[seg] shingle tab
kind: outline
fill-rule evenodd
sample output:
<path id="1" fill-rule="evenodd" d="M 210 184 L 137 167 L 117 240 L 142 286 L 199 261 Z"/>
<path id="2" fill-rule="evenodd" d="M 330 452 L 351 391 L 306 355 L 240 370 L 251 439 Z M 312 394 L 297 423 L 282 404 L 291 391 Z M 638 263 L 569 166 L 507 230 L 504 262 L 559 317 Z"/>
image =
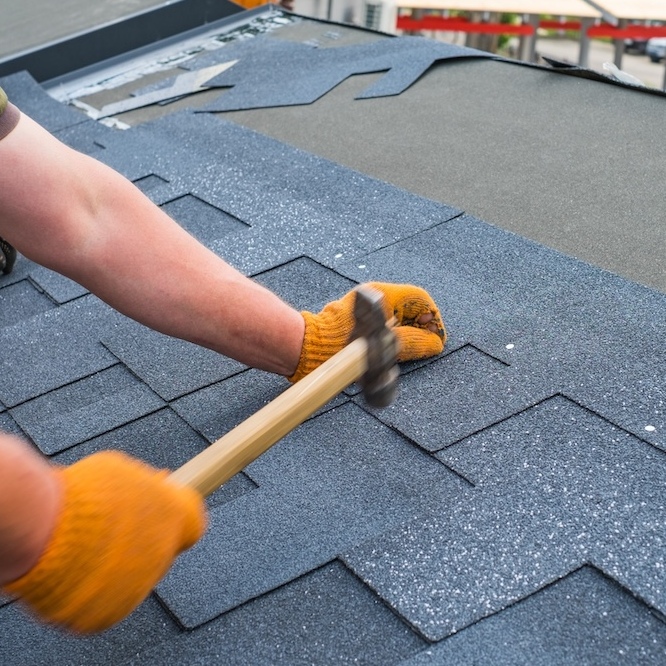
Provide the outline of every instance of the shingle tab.
<path id="1" fill-rule="evenodd" d="M 14 285 L 25 280 L 30 281 L 37 289 L 41 291 L 56 304 L 62 304 L 88 293 L 86 289 L 68 278 L 35 263 L 19 254 L 12 272 L 8 275 L 0 275 L 0 289 Z M 10 313 L 3 313 L 5 317 L 9 317 Z M 4 292 L 7 296 L 12 292 Z"/>
<path id="2" fill-rule="evenodd" d="M 12 325 L 35 315 L 53 308 L 55 304 L 37 290 L 28 281 L 24 280 L 2 288 L 0 284 L 2 303 L 0 311 L 0 328 Z"/>
<path id="3" fill-rule="evenodd" d="M 92 331 L 101 335 L 122 318 L 93 296 L 86 296 L 14 325 L 0 329 L 0 347 L 3 351 L 0 361 L 0 375 L 4 379 L 0 384 L 0 397 L 6 406 L 10 407 L 109 367 L 118 361 L 102 346 Z"/>
<path id="4" fill-rule="evenodd" d="M 127 663 L 132 665 L 165 663 L 187 666 L 224 663 L 230 666 L 290 664 L 391 664 L 421 649 L 426 644 L 394 615 L 365 587 L 338 562 L 333 562 L 270 593 L 241 606 L 195 632 L 141 653 Z"/>
<path id="5" fill-rule="evenodd" d="M 110 334 L 103 337 L 103 344 L 154 391 L 165 400 L 172 400 L 185 394 L 197 390 L 243 370 L 246 366 L 213 351 L 176 338 L 165 335 L 147 328 L 140 324 L 127 320 Z"/>
<path id="6" fill-rule="evenodd" d="M 399 384 L 399 395 L 395 402 L 376 414 L 380 420 L 403 433 L 428 451 L 437 451 L 469 435 L 538 403 L 555 392 L 553 387 L 539 377 L 535 380 L 470 346 L 465 346 L 439 360 L 402 375 Z"/>
<path id="7" fill-rule="evenodd" d="M 518 666 L 568 666 L 575 663 L 593 665 L 622 664 L 628 666 L 640 663 L 662 663 L 666 658 L 666 625 L 634 597 L 593 567 L 586 566 L 513 606 L 488 618 L 400 663 L 400 666 L 454 666 L 485 662 L 490 654 L 494 663 Z"/>
<path id="8" fill-rule="evenodd" d="M 475 487 L 429 515 L 350 550 L 344 558 L 348 565 L 430 640 L 440 640 L 525 597 L 586 563 L 592 563 L 662 613 L 666 612 L 666 574 L 661 564 L 666 523 L 662 486 L 666 481 L 666 454 L 562 397 L 556 397 L 445 449 L 437 456 L 472 482 Z"/>
<path id="9" fill-rule="evenodd" d="M 460 210 L 430 201 L 233 124 L 205 114 L 179 112 L 123 133 L 107 146 L 101 158 L 134 181 L 149 176 L 161 178 L 181 195 L 188 193 L 250 225 L 251 229 L 229 234 L 212 245 L 212 249 L 247 274 L 257 274 L 305 254 L 332 268 L 349 257 L 359 256 L 456 217 Z"/>
<path id="10" fill-rule="evenodd" d="M 30 270 L 30 278 L 52 299 L 59 304 L 65 303 L 85 295 L 89 293 L 86 288 L 60 274 L 40 266 L 36 265 Z"/>
<path id="11" fill-rule="evenodd" d="M 337 270 L 360 282 L 371 276 L 385 281 L 412 282 L 424 286 L 438 303 L 455 347 L 464 342 L 510 366 L 499 373 L 513 378 L 512 397 L 531 390 L 536 398 L 554 392 L 563 393 L 640 437 L 661 446 L 666 446 L 666 402 L 663 391 L 663 379 L 666 375 L 666 352 L 661 331 L 666 330 L 666 295 L 628 281 L 465 215 L 369 255 L 347 267 L 337 266 Z M 385 413 L 390 414 L 400 409 L 400 400 Z M 443 361 L 438 361 L 432 369 L 437 374 Z M 415 379 L 407 380 L 407 396 Z"/>
<path id="12" fill-rule="evenodd" d="M 259 486 L 255 491 L 212 511 L 208 533 L 194 548 L 183 555 L 157 589 L 159 596 L 184 626 L 195 627 L 245 602 L 280 586 L 328 562 L 351 545 L 408 519 L 423 506 L 438 499 L 447 503 L 465 484 L 439 462 L 424 454 L 353 405 L 344 405 L 305 423 L 249 466 L 246 471 Z"/>
<path id="13" fill-rule="evenodd" d="M 209 247 L 216 241 L 230 233 L 247 228 L 246 224 L 221 210 L 192 195 L 185 195 L 161 205 L 164 211 L 203 244 Z"/>
<path id="14" fill-rule="evenodd" d="M 71 464 L 84 457 L 103 450 L 119 450 L 138 458 L 159 469 L 175 470 L 203 450 L 207 443 L 170 409 L 163 409 L 105 433 L 86 442 L 54 456 L 54 460 L 60 464 Z M 256 488 L 256 484 L 243 473 L 239 473 L 207 498 L 210 507 L 231 501 Z"/>
<path id="15" fill-rule="evenodd" d="M 159 409 L 165 404 L 161 399 L 119 364 L 110 368 L 26 402 L 12 409 L 11 414 L 42 452 L 49 455 L 65 449 Z"/>

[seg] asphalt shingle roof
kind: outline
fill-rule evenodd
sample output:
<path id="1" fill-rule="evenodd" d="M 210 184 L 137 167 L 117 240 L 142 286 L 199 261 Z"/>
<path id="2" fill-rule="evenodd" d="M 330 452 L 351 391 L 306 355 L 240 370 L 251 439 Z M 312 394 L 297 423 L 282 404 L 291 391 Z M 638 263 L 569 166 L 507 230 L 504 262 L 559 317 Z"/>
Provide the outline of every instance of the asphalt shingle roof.
<path id="1" fill-rule="evenodd" d="M 11 600 L 0 600 L 0 662 L 4 664 L 205 664 L 350 663 L 419 665 L 485 663 L 568 664 L 663 663 L 666 657 L 666 577 L 664 559 L 666 456 L 666 295 L 541 245 L 450 206 L 418 195 L 254 131 L 210 112 L 250 95 L 254 104 L 302 104 L 306 97 L 275 98 L 290 88 L 256 85 L 257 66 L 283 52 L 291 80 L 304 68 L 308 90 L 339 76 L 337 59 L 308 44 L 280 43 L 275 35 L 244 40 L 187 65 L 192 69 L 233 56 L 243 66 L 223 73 L 215 85 L 238 84 L 237 96 L 212 90 L 212 103 L 170 113 L 167 105 L 153 118 L 123 131 L 105 126 L 56 101 L 25 72 L 0 80 L 10 96 L 65 141 L 119 169 L 206 245 L 301 309 L 317 310 L 361 281 L 415 282 L 428 289 L 441 307 L 450 339 L 440 357 L 403 366 L 398 399 L 384 411 L 369 410 L 352 387 L 209 497 L 210 527 L 201 542 L 179 560 L 148 601 L 117 628 L 94 638 L 76 640 L 33 622 Z M 116 313 L 80 287 L 20 257 L 13 274 L 0 278 L 0 428 L 21 434 L 64 465 L 99 449 L 120 448 L 161 467 L 175 468 L 283 391 L 286 381 L 146 329 Z M 379 39 L 355 49 L 354 71 L 375 71 L 377 54 L 387 52 L 396 69 L 422 72 L 423 52 L 457 52 L 419 39 Z M 571 86 L 604 86 L 570 77 Z M 325 63 L 320 77 L 312 53 Z"/>

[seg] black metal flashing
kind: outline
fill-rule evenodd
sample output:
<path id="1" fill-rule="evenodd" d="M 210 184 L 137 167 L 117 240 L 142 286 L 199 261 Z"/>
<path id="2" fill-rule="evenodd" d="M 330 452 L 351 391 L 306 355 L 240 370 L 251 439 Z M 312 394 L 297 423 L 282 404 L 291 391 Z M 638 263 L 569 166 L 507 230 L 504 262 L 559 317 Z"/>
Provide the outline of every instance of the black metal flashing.
<path id="1" fill-rule="evenodd" d="M 179 39 L 187 32 L 244 11 L 242 7 L 227 0 L 179 0 L 107 24 L 48 44 L 0 59 L 0 77 L 26 70 L 40 83 L 63 75 L 140 49 L 177 35 Z"/>

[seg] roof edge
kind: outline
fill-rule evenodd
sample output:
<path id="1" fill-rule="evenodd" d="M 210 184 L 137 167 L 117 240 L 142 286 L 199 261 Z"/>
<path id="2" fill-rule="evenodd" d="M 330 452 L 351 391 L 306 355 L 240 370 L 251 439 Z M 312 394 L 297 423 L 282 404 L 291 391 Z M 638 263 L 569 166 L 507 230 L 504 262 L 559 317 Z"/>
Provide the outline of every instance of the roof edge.
<path id="1" fill-rule="evenodd" d="M 242 7 L 228 0 L 177 0 L 172 3 L 161 5 L 77 34 L 0 59 L 0 77 L 22 71 L 28 71 L 36 81 L 41 83 L 113 58 L 154 44 L 169 38 L 245 11 Z"/>

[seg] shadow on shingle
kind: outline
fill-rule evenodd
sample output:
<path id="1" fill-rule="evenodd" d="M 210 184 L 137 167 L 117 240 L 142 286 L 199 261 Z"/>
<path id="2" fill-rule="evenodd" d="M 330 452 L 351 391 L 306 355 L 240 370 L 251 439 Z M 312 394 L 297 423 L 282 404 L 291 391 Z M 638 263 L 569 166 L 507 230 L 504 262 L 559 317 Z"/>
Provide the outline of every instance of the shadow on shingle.
<path id="1" fill-rule="evenodd" d="M 139 651 L 177 636 L 180 632 L 177 626 L 154 598 L 150 596 L 132 615 L 112 629 L 99 635 L 84 638 L 69 634 L 36 621 L 21 609 L 16 602 L 0 609 L 0 625 L 2 629 L 2 639 L 0 643 L 0 662 L 5 666 L 50 666 L 55 663 L 64 666 L 78 666 L 84 663 L 91 666 L 104 666 L 131 658 Z"/>

